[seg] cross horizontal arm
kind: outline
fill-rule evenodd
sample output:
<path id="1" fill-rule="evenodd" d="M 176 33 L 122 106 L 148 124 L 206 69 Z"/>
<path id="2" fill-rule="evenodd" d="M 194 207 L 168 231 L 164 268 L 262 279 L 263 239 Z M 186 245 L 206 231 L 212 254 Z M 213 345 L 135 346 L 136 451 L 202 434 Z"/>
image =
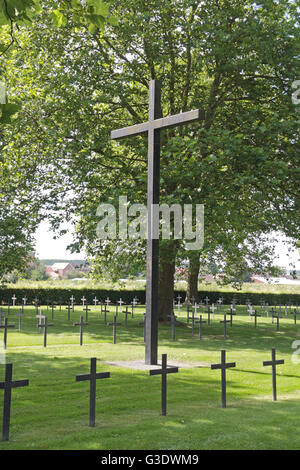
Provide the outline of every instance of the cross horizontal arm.
<path id="1" fill-rule="evenodd" d="M 76 376 L 76 381 L 84 381 L 91 380 L 91 374 L 81 374 Z M 102 373 L 96 373 L 95 378 L 97 379 L 110 378 L 110 373 L 108 372 L 104 372 Z"/>
<path id="2" fill-rule="evenodd" d="M 186 123 L 190 123 L 199 120 L 200 113 L 199 110 L 193 110 L 188 112 L 180 113 L 178 114 L 173 116 L 157 119 L 153 121 L 153 125 L 154 129 L 165 128 L 170 128 L 178 125 L 182 125 Z"/>
<path id="3" fill-rule="evenodd" d="M 90 380 L 91 378 L 91 374 L 80 374 L 82 375 L 77 375 L 76 377 L 76 381 L 83 381 Z"/>
<path id="4" fill-rule="evenodd" d="M 177 373 L 179 369 L 177 368 L 179 367 L 169 367 L 164 371 L 160 370 L 162 369 L 156 370 L 157 369 L 151 370 L 150 371 L 150 375 L 160 375 L 164 372 L 168 374 L 169 373 Z"/>
<path id="5" fill-rule="evenodd" d="M 273 361 L 269 360 L 271 361 L 265 361 L 263 362 L 263 366 L 267 366 L 274 365 L 284 364 L 284 360 L 279 360 Z"/>
<path id="6" fill-rule="evenodd" d="M 211 369 L 223 369 L 232 367 L 236 367 L 236 363 L 234 361 L 233 363 L 221 364 L 213 364 L 211 365 Z"/>
<path id="7" fill-rule="evenodd" d="M 23 379 L 25 380 L 12 381 L 7 383 L 7 385 L 11 387 L 11 388 L 15 388 L 27 386 L 29 385 L 29 380 L 27 379 Z M 6 382 L 1 382 L 0 385 L 0 389 L 5 389 Z"/>
<path id="8" fill-rule="evenodd" d="M 179 125 L 181 125 L 199 120 L 200 114 L 199 110 L 194 110 L 182 113 L 172 116 L 158 119 L 144 123 L 139 124 L 115 130 L 111 132 L 111 139 L 116 140 L 122 139 L 131 136 L 135 136 L 147 132 L 151 129 L 164 129 L 173 127 Z"/>
<path id="9" fill-rule="evenodd" d="M 149 126 L 148 122 L 131 126 L 112 131 L 111 134 L 111 139 L 113 140 L 117 140 L 125 138 L 130 136 L 134 136 L 139 135 L 143 133 L 148 132 L 149 128 Z"/>
<path id="10" fill-rule="evenodd" d="M 110 378 L 110 372 L 104 372 L 100 373 L 96 373 L 96 379 L 99 379 Z"/>

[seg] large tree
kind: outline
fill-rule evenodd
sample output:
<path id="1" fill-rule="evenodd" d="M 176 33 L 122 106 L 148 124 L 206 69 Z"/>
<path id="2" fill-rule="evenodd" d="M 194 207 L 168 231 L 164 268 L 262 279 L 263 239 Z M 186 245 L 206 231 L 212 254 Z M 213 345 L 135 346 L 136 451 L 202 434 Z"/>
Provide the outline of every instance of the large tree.
<path id="1" fill-rule="evenodd" d="M 74 28 L 74 18 L 68 15 L 64 26 L 55 31 L 49 28 L 49 17 L 43 13 L 32 31 L 21 31 L 19 40 L 24 45 L 7 63 L 7 76 L 10 83 L 12 96 L 22 96 L 23 107 L 18 117 L 20 125 L 26 132 L 27 145 L 37 145 L 40 158 L 39 171 L 45 176 L 43 185 L 47 206 L 57 216 L 52 219 L 57 227 L 62 217 L 79 219 L 75 248 L 84 245 L 92 256 L 100 257 L 106 253 L 113 262 L 113 246 L 96 239 L 97 207 L 100 202 L 118 203 L 119 195 L 126 195 L 130 203 L 146 201 L 147 145 L 143 136 L 116 143 L 110 141 L 110 130 L 147 120 L 147 101 L 149 79 L 161 79 L 163 92 L 162 106 L 164 116 L 195 108 L 202 110 L 199 122 L 186 128 L 165 131 L 162 136 L 161 179 L 161 202 L 169 204 L 205 204 L 205 242 L 202 253 L 227 253 L 228 266 L 234 267 L 234 258 L 242 259 L 247 248 L 260 261 L 257 249 L 258 239 L 276 229 L 296 238 L 299 228 L 299 166 L 297 153 L 299 149 L 299 109 L 291 102 L 291 84 L 297 77 L 298 69 L 299 32 L 295 3 L 285 0 L 256 3 L 250 1 L 130 0 L 126 3 L 116 0 L 111 2 L 111 13 L 120 17 L 119 27 L 109 26 L 103 31 L 83 26 Z M 160 319 L 165 320 L 172 307 L 174 274 L 176 258 L 188 258 L 184 242 L 175 240 L 161 242 L 160 274 Z M 11 74 L 12 66 L 19 74 Z"/>

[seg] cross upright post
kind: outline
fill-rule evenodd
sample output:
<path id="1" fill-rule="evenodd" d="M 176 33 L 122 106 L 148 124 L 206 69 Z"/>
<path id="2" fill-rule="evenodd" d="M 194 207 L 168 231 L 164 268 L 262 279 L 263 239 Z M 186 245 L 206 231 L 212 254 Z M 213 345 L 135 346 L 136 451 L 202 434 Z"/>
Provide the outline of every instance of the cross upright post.
<path id="1" fill-rule="evenodd" d="M 159 238 L 154 236 L 154 205 L 159 205 L 160 187 L 160 130 L 165 129 L 195 121 L 199 119 L 199 110 L 181 113 L 170 117 L 162 118 L 161 103 L 161 84 L 156 80 L 151 80 L 149 90 L 149 121 L 145 123 L 135 125 L 121 129 L 112 131 L 111 136 L 112 139 L 120 139 L 147 133 L 148 135 L 148 162 L 147 195 L 148 218 L 147 225 L 147 264 L 146 299 L 146 326 L 145 364 L 157 365 L 158 343 L 158 292 L 159 270 Z"/>

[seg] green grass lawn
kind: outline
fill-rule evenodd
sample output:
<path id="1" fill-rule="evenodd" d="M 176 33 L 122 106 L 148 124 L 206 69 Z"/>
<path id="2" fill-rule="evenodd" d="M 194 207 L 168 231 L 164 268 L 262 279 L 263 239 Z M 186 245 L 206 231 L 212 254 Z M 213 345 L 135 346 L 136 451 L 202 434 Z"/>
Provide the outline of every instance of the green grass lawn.
<path id="1" fill-rule="evenodd" d="M 160 416 L 160 376 L 149 376 L 149 372 L 115 367 L 106 362 L 144 359 L 143 327 L 139 326 L 144 308 L 137 308 L 133 319 L 129 318 L 127 330 L 122 326 L 117 329 L 117 344 L 112 345 L 112 328 L 105 325 L 98 309 L 91 307 L 88 326 L 84 328 L 83 346 L 79 346 L 79 328 L 72 325 L 83 313 L 79 306 L 71 315 L 71 321 L 67 322 L 67 310 L 54 311 L 53 327 L 49 328 L 47 349 L 43 347 L 43 334 L 38 332 L 34 309 L 26 307 L 22 323 L 22 331 L 18 332 L 17 308 L 10 308 L 9 323 L 15 323 L 16 329 L 8 331 L 8 348 L 0 357 L 0 381 L 4 379 L 4 361 L 13 363 L 13 380 L 29 379 L 29 387 L 13 389 L 12 396 L 10 442 L 0 442 L 0 449 L 98 449 L 186 450 L 199 449 L 300 449 L 300 366 L 292 361 L 292 343 L 300 338 L 300 321 L 295 327 L 292 315 L 280 319 L 280 330 L 276 331 L 276 325 L 263 311 L 256 330 L 244 307 L 239 307 L 232 327 L 228 326 L 228 339 L 223 338 L 222 314 L 215 314 L 211 326 L 203 325 L 203 339 L 199 341 L 197 328 L 193 337 L 190 324 L 186 325 L 185 311 L 181 312 L 182 325 L 176 327 L 176 342 L 171 341 L 170 326 L 161 326 L 159 332 L 159 355 L 167 352 L 169 364 L 174 360 L 190 363 L 200 363 L 206 367 L 180 369 L 178 374 L 168 375 L 168 413 L 166 417 Z M 97 381 L 97 398 L 96 427 L 88 427 L 89 399 L 89 382 L 75 382 L 76 374 L 89 373 L 90 357 L 97 357 L 97 372 L 110 371 L 111 378 Z M 210 370 L 210 364 L 220 361 L 220 349 L 226 349 L 228 362 L 236 362 L 236 368 L 227 370 L 227 409 L 221 409 L 220 371 Z M 263 367 L 262 362 L 271 359 L 271 347 L 276 347 L 277 359 L 285 359 L 285 364 L 278 366 L 277 384 L 278 402 L 272 402 L 272 384 L 271 367 Z M 43 310 L 51 323 L 51 311 Z M 108 319 L 113 319 L 112 306 Z M 123 314 L 117 318 L 124 323 Z M 1 389 L 1 405 L 4 393 Z"/>

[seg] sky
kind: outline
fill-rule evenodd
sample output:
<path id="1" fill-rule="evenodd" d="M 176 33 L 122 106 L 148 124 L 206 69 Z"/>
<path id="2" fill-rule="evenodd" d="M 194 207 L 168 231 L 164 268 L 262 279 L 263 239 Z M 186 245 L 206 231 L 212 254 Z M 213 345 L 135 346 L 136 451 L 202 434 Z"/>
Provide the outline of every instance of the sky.
<path id="1" fill-rule="evenodd" d="M 67 234 L 57 239 L 54 239 L 54 233 L 50 229 L 50 225 L 46 222 L 42 222 L 39 227 L 36 234 L 36 254 L 39 259 L 65 259 L 72 260 L 85 259 L 85 253 L 77 253 L 73 254 L 67 251 L 67 247 L 72 241 L 72 232 L 70 227 L 70 231 Z"/>
<path id="2" fill-rule="evenodd" d="M 74 254 L 70 253 L 66 248 L 72 241 L 72 231 L 56 240 L 53 238 L 54 234 L 50 230 L 48 222 L 43 222 L 38 229 L 36 236 L 36 247 L 37 257 L 40 259 L 85 259 L 85 253 Z M 294 262 L 296 265 L 296 269 L 300 270 L 300 260 L 299 262 L 300 254 L 296 251 L 291 251 L 289 254 L 287 247 L 281 242 L 279 242 L 276 247 L 276 255 L 280 256 L 274 263 L 274 265 L 289 267 L 288 266 L 290 262 Z"/>

